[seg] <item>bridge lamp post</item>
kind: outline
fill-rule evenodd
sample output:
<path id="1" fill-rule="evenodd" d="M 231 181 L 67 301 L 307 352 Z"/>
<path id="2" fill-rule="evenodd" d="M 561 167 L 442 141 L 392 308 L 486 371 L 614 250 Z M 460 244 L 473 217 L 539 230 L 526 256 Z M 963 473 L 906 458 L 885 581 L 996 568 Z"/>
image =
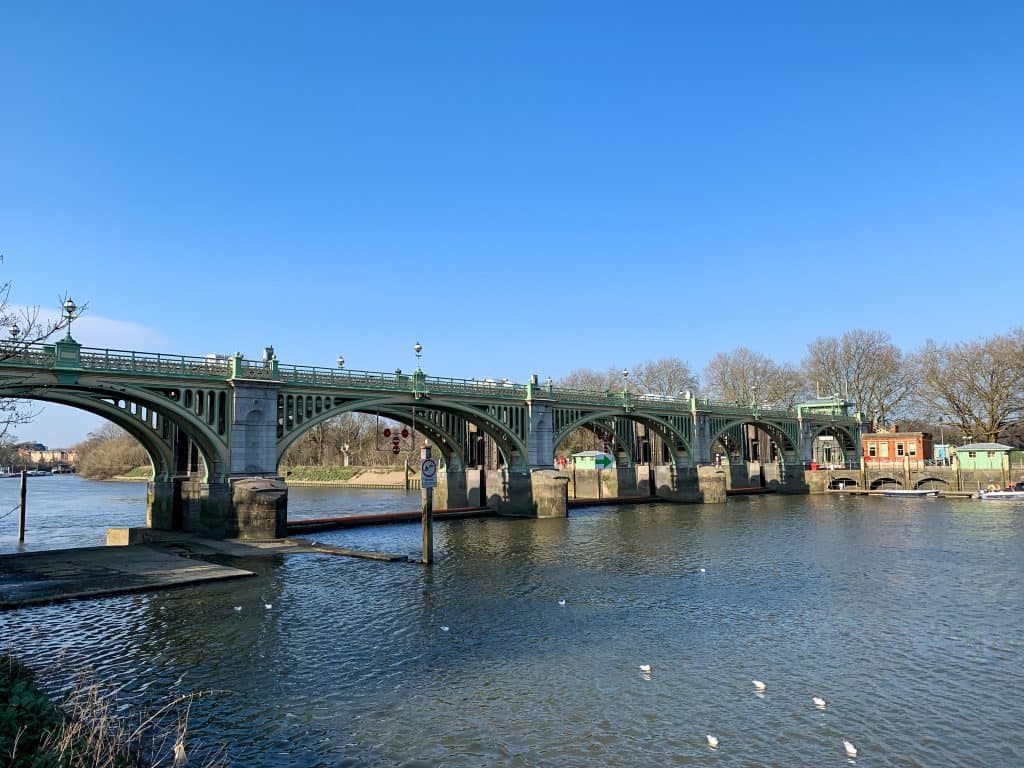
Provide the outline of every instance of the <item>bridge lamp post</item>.
<path id="1" fill-rule="evenodd" d="M 14 350 L 16 347 L 21 330 L 17 325 L 12 323 L 8 330 L 10 338 L 11 349 Z"/>
<path id="2" fill-rule="evenodd" d="M 417 341 L 414 345 L 413 349 L 415 353 L 417 362 L 417 371 L 420 371 L 420 362 L 422 349 L 422 345 Z"/>
<path id="3" fill-rule="evenodd" d="M 343 369 L 345 365 L 345 360 L 343 356 L 339 355 L 337 359 L 337 364 L 340 369 Z"/>
<path id="4" fill-rule="evenodd" d="M 62 308 L 67 320 L 67 332 L 65 340 L 72 341 L 71 330 L 72 321 L 78 305 L 69 297 L 63 304 Z"/>

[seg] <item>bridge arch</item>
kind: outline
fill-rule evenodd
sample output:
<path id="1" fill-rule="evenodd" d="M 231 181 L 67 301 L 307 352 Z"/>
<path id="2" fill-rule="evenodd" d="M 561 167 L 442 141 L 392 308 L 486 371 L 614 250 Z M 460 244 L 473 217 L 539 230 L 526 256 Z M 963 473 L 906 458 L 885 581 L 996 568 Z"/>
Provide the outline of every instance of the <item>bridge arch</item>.
<path id="1" fill-rule="evenodd" d="M 462 464 L 461 451 L 463 447 L 459 438 L 452 433 L 441 428 L 429 421 L 415 419 L 408 413 L 386 405 L 382 405 L 368 412 L 384 416 L 390 420 L 412 427 L 428 437 L 441 453 L 448 465 L 460 469 Z M 353 402 L 338 407 L 328 412 L 321 413 L 307 420 L 281 437 L 278 442 L 276 459 L 279 466 L 288 449 L 301 437 L 315 427 L 346 413 L 367 413 L 366 404 L 361 402 Z"/>
<path id="2" fill-rule="evenodd" d="M 174 471 L 173 448 L 143 421 L 104 401 L 77 397 L 73 393 L 51 390 L 43 394 L 36 394 L 32 396 L 18 395 L 21 398 L 53 403 L 82 410 L 104 418 L 123 429 L 140 443 L 148 456 L 153 467 L 153 475 L 150 479 L 169 479 Z M 0 396 L 8 396 L 1 389 Z"/>
<path id="3" fill-rule="evenodd" d="M 754 426 L 768 435 L 776 444 L 783 455 L 791 457 L 795 460 L 798 456 L 798 450 L 795 443 L 786 432 L 783 427 L 771 421 L 754 418 L 748 419 L 736 419 L 729 421 L 710 434 L 708 443 L 709 447 L 717 440 L 722 441 L 727 437 L 729 432 L 739 426 L 748 425 Z"/>
<path id="4" fill-rule="evenodd" d="M 459 416 L 474 424 L 495 442 L 505 461 L 506 466 L 511 466 L 514 451 L 525 461 L 528 454 L 525 441 L 503 422 L 472 406 L 447 399 L 411 400 L 405 395 L 350 400 L 327 411 L 305 418 L 302 423 L 293 425 L 278 438 L 276 462 L 280 463 L 285 451 L 303 434 L 311 428 L 335 416 L 351 412 L 378 413 L 400 423 L 413 427 L 413 418 L 408 411 L 412 409 L 446 413 Z M 416 428 L 429 436 L 450 465 L 462 467 L 461 451 L 465 449 L 462 438 L 426 419 L 415 421 Z M 458 462 L 453 461 L 453 457 L 458 457 Z"/>
<path id="5" fill-rule="evenodd" d="M 167 395 L 144 388 L 128 386 L 113 386 L 81 380 L 77 383 L 62 385 L 49 382 L 26 382 L 0 387 L 0 394 L 11 397 L 52 402 L 78 408 L 107 418 L 136 437 L 154 460 L 154 469 L 159 463 L 167 466 L 166 472 L 158 472 L 157 477 L 169 476 L 175 473 L 174 447 L 169 434 L 164 434 L 163 424 L 173 425 L 196 446 L 203 464 L 204 482 L 213 477 L 223 476 L 227 467 L 227 445 L 205 421 Z"/>
<path id="6" fill-rule="evenodd" d="M 574 430 L 582 428 L 597 432 L 593 425 L 602 425 L 609 420 L 613 424 L 612 431 L 623 444 L 627 444 L 616 427 L 618 422 L 625 421 L 642 424 L 650 428 L 664 441 L 674 462 L 678 463 L 681 452 L 685 451 L 692 466 L 694 459 L 692 449 L 692 442 L 688 435 L 668 421 L 653 415 L 641 415 L 616 409 L 610 410 L 594 411 L 583 414 L 566 424 L 554 435 L 553 446 L 557 448 Z M 550 459 L 553 463 L 554 456 Z"/>

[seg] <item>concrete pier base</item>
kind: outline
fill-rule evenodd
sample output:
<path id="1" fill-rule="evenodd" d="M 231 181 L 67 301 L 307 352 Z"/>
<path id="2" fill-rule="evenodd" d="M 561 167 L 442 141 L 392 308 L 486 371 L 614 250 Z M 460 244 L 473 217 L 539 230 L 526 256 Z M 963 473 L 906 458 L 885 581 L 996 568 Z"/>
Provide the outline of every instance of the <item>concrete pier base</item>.
<path id="1" fill-rule="evenodd" d="M 703 503 L 725 503 L 727 499 L 727 478 L 725 472 L 713 466 L 698 467 L 697 476 L 698 484 Z"/>
<path id="2" fill-rule="evenodd" d="M 495 510 L 498 514 L 507 516 L 530 517 L 535 516 L 535 507 L 531 491 L 531 479 L 529 474 L 504 468 L 496 470 L 488 470 L 484 473 L 486 485 L 486 505 Z"/>
<path id="3" fill-rule="evenodd" d="M 568 490 L 569 478 L 554 469 L 536 469 L 531 472 L 532 490 L 537 518 L 553 518 L 566 517 L 568 509 Z"/>
<path id="4" fill-rule="evenodd" d="M 147 507 L 146 526 L 153 529 L 166 530 L 174 530 L 175 526 L 174 501 L 174 484 L 170 481 L 149 481 L 147 491 Z"/>
<path id="5" fill-rule="evenodd" d="M 287 484 L 282 480 L 273 478 L 245 478 L 231 482 L 232 493 L 231 504 L 238 538 L 247 539 L 257 539 L 280 538 L 286 534 L 287 518 Z"/>
<path id="6" fill-rule="evenodd" d="M 471 505 L 467 492 L 467 472 L 460 470 L 445 470 L 437 473 L 437 485 L 434 489 L 434 508 L 441 509 L 463 508 Z"/>
<path id="7" fill-rule="evenodd" d="M 691 469 L 678 467 L 671 465 L 662 465 L 653 467 L 654 489 L 654 495 L 660 498 L 677 502 L 698 503 L 702 500 L 701 491 L 696 473 Z"/>

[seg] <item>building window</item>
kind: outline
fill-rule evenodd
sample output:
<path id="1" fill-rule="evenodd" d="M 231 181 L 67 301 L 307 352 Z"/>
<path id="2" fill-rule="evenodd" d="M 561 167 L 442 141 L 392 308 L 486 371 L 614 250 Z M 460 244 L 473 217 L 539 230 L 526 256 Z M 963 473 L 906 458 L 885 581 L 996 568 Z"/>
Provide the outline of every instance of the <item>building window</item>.
<path id="1" fill-rule="evenodd" d="M 968 457 L 971 458 L 976 458 L 977 455 L 975 451 L 968 451 Z"/>
<path id="2" fill-rule="evenodd" d="M 880 445 L 880 456 L 884 458 L 889 456 L 889 442 L 881 442 Z"/>
<path id="3" fill-rule="evenodd" d="M 905 447 L 903 442 L 896 442 L 896 456 L 905 456 Z"/>
<path id="4" fill-rule="evenodd" d="M 908 451 L 910 456 L 917 456 L 917 443 L 913 442 L 908 445 Z"/>
<path id="5" fill-rule="evenodd" d="M 868 453 L 869 457 L 877 457 L 877 444 L 873 442 L 868 442 Z"/>
<path id="6" fill-rule="evenodd" d="M 995 451 L 987 451 L 987 457 L 990 458 L 995 458 Z"/>

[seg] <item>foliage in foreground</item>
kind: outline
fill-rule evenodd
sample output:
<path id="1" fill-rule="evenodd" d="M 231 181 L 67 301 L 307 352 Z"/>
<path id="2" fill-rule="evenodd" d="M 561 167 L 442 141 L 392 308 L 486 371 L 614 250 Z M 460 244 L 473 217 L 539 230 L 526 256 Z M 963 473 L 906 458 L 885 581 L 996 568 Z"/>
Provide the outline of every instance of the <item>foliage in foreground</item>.
<path id="1" fill-rule="evenodd" d="M 32 672 L 12 657 L 0 653 L 0 764 L 14 768 L 141 768 L 163 766 L 179 767 L 188 764 L 185 747 L 187 713 L 178 719 L 176 731 L 170 734 L 160 732 L 154 724 L 183 702 L 192 700 L 192 696 L 181 697 L 145 719 L 134 730 L 114 714 L 115 701 L 103 696 L 97 685 L 82 685 L 68 698 L 62 711 L 36 686 Z"/>

